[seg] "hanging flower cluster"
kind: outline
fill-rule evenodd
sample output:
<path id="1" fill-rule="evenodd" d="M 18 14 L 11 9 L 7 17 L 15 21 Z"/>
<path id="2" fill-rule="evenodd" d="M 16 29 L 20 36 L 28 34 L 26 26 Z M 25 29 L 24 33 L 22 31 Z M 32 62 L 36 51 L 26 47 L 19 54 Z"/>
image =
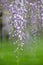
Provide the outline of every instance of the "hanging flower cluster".
<path id="1" fill-rule="evenodd" d="M 7 2 L 7 0 L 4 2 L 4 7 L 10 11 L 11 15 L 10 17 L 9 17 L 11 21 L 10 22 L 9 26 L 13 28 L 11 28 L 13 31 L 13 33 L 10 29 L 9 32 L 10 37 L 15 37 L 16 35 L 21 42 L 25 37 L 25 28 L 27 24 L 26 16 L 28 18 L 27 16 L 29 15 L 30 17 L 30 21 L 27 22 L 29 22 L 31 27 L 30 28 L 30 32 L 33 34 L 37 32 L 38 31 L 38 27 L 39 27 L 40 30 L 42 28 L 43 14 L 43 8 L 41 0 L 37 0 L 36 2 L 32 0 L 16 0 L 12 2 L 9 4 Z M 30 7 L 29 8 L 27 11 L 26 5 L 25 7 L 25 4 Z M 31 15 L 27 14 L 29 9 L 30 13 L 30 14 Z M 38 22 L 38 23 L 37 24 L 37 22 Z M 37 26 L 37 25 L 38 25 L 38 26 Z"/>
<path id="2" fill-rule="evenodd" d="M 25 6 L 24 5 L 24 1 L 22 0 L 16 0 L 10 3 L 10 4 L 11 5 L 7 4 L 7 0 L 4 2 L 4 5 L 5 9 L 9 10 L 9 11 L 11 14 L 10 18 L 9 16 L 10 21 L 9 26 L 13 28 L 10 28 L 9 31 L 9 37 L 11 37 L 15 38 L 17 36 L 20 41 L 24 41 L 23 40 L 25 37 L 25 32 L 26 22 L 26 18 L 27 10 Z"/>

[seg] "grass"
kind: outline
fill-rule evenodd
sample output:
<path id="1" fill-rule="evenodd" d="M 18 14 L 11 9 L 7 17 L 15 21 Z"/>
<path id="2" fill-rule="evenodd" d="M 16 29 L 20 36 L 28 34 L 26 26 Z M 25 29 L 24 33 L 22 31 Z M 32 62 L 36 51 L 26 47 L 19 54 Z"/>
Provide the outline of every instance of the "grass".
<path id="1" fill-rule="evenodd" d="M 43 65 L 43 37 L 37 38 L 37 41 L 34 43 L 33 41 L 32 43 L 28 42 L 25 43 L 23 49 L 25 50 L 21 51 L 20 52 L 20 47 L 19 49 L 16 53 L 15 50 L 16 49 L 18 44 L 20 43 L 18 41 L 17 44 L 14 45 L 11 41 L 11 44 L 10 41 L 6 40 L 7 41 L 3 41 L 1 42 L 0 40 L 0 65 Z M 19 54 L 23 53 L 22 54 L 22 55 Z"/>

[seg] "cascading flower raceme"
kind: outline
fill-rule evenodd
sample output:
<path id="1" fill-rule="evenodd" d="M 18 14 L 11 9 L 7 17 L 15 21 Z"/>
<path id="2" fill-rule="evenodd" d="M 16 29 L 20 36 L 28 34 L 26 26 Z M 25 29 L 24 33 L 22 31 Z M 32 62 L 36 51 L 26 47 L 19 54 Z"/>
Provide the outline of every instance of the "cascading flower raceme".
<path id="1" fill-rule="evenodd" d="M 12 2 L 9 6 L 9 10 L 12 14 L 13 20 L 13 25 L 16 33 L 12 36 L 18 36 L 19 40 L 22 41 L 24 37 L 25 34 L 24 31 L 26 23 L 26 20 L 25 15 L 27 12 L 27 11 L 25 7 L 22 2 L 18 2 L 18 4 L 15 0 L 15 2 Z"/>

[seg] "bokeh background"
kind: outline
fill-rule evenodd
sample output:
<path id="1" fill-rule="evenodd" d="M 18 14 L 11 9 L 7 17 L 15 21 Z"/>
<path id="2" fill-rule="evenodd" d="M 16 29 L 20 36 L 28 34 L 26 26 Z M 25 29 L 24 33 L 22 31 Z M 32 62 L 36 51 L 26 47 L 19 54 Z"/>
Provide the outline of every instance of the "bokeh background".
<path id="1" fill-rule="evenodd" d="M 32 29 L 32 27 L 30 26 L 30 24 L 27 23 L 27 27 L 26 30 L 27 32 L 26 32 L 27 33 L 27 38 L 25 39 L 25 42 L 24 45 L 21 51 L 21 47 L 19 46 L 19 49 L 16 51 L 17 48 L 18 48 L 18 44 L 20 44 L 20 42 L 15 42 L 17 38 L 13 41 L 12 40 L 9 40 L 9 34 L 8 33 L 7 25 L 6 24 L 7 22 L 9 22 L 9 17 L 11 13 L 9 13 L 9 11 L 3 8 L 3 6 L 1 2 L 2 0 L 0 0 L 0 65 L 43 65 L 43 21 L 42 21 L 42 29 L 41 30 L 39 28 L 37 29 L 39 31 L 36 34 L 34 38 L 34 35 L 31 34 L 30 32 L 30 35 L 31 35 L 31 40 L 30 39 L 28 39 L 28 36 L 29 36 L 28 32 L 29 34 L 30 28 Z M 8 0 L 9 5 L 11 1 L 13 1 L 13 0 Z M 28 13 L 30 15 L 30 13 Z M 43 0 L 42 0 L 43 3 Z M 36 0 L 35 0 L 36 1 Z M 28 15 L 27 15 L 28 16 Z M 35 38 L 35 39 L 34 39 Z"/>

